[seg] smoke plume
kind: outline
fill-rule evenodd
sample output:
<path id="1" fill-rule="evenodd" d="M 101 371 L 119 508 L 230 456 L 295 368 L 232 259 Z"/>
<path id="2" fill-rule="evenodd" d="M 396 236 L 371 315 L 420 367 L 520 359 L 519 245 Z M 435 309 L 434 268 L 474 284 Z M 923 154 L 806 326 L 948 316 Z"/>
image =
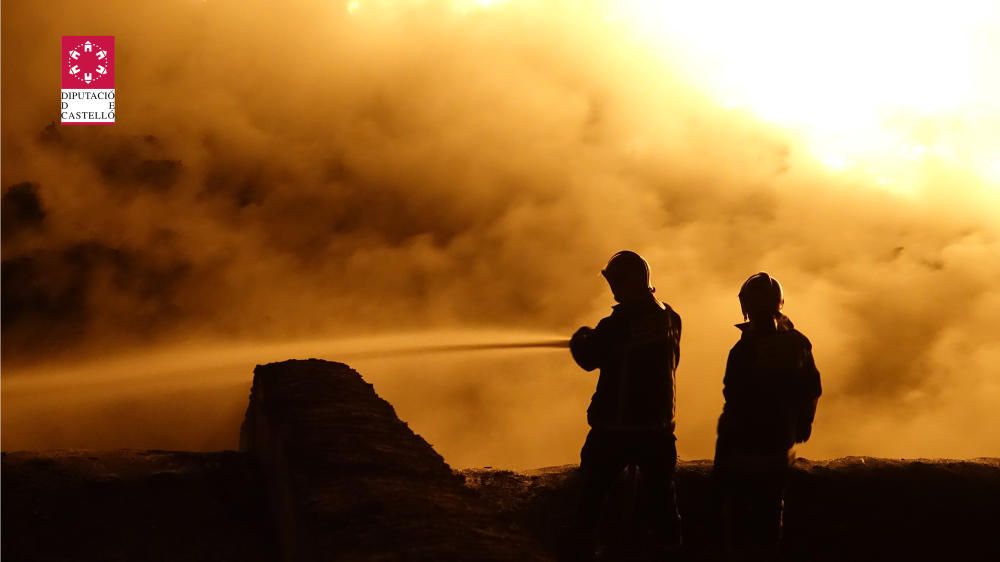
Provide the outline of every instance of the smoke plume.
<path id="1" fill-rule="evenodd" d="M 579 325 L 596 323 L 613 302 L 598 272 L 612 252 L 629 247 L 648 257 L 657 291 L 685 320 L 678 383 L 678 449 L 686 458 L 711 456 L 726 352 L 738 336 L 738 287 L 749 274 L 768 270 L 786 287 L 786 312 L 813 343 L 825 390 L 807 456 L 998 456 L 1000 333 L 1000 199 L 997 185 L 941 158 L 922 163 L 906 193 L 884 188 L 875 177 L 830 171 L 800 138 L 746 110 L 727 108 L 596 2 L 390 2 L 172 0 L 150 4 L 110 0 L 98 3 L 8 1 L 3 4 L 3 272 L 4 448 L 115 446 L 190 448 L 233 448 L 251 366 L 273 358 L 250 342 L 342 341 L 395 334 L 570 334 Z M 576 462 L 593 375 L 578 371 L 563 350 L 350 360 L 349 347 L 278 348 L 352 362 L 452 464 L 524 467 Z M 59 36 L 80 33 L 116 36 L 118 123 L 110 127 L 62 127 L 57 124 Z M 943 121 L 921 121 L 920 134 L 937 140 L 955 132 Z M 241 344 L 239 358 L 207 368 L 189 358 L 209 358 Z M 112 381 L 101 362 L 133 356 Z M 72 372 L 38 387 L 22 381 Z"/>

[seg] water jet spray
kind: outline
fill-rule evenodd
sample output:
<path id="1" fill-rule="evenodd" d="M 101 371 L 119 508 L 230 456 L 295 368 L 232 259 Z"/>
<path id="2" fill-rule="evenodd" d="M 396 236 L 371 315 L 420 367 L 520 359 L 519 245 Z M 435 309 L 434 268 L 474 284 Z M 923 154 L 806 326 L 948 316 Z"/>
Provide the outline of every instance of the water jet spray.
<path id="1" fill-rule="evenodd" d="M 494 343 L 483 343 L 432 345 L 386 349 L 358 352 L 346 352 L 340 355 L 355 358 L 376 358 L 435 353 L 506 350 L 517 349 L 544 348 L 569 348 L 569 339 L 548 339 L 529 341 Z"/>

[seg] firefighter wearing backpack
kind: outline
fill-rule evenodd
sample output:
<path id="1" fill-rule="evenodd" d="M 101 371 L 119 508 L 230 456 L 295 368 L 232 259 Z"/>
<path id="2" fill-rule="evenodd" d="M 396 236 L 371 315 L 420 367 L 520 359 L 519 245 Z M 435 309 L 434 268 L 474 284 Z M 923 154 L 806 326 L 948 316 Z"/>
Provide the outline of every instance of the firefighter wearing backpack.
<path id="1" fill-rule="evenodd" d="M 781 284 L 762 271 L 747 279 L 738 294 L 745 322 L 737 325 L 742 335 L 730 352 L 723 383 L 725 403 L 719 420 L 713 474 L 722 498 L 723 536 L 727 552 L 736 560 L 773 560 L 778 554 L 782 530 L 783 496 L 794 456 L 793 446 L 809 439 L 821 387 L 820 375 L 815 365 L 809 341 L 781 311 L 784 302 Z"/>
<path id="2" fill-rule="evenodd" d="M 586 414 L 591 428 L 581 452 L 581 474 L 583 482 L 579 519 L 583 539 L 593 541 L 607 493 L 626 465 L 633 464 L 639 468 L 644 496 L 640 499 L 651 520 L 656 542 L 668 550 L 680 545 L 680 517 L 677 511 L 674 484 L 676 461 L 674 404 L 675 374 L 680 354 L 681 318 L 671 307 L 655 298 L 647 262 L 634 251 L 622 251 L 613 255 L 602 272 L 618 304 L 612 307 L 612 313 L 593 328 L 581 327 L 571 339 L 570 346 L 573 358 L 586 371 L 600 370 L 596 389 Z"/>

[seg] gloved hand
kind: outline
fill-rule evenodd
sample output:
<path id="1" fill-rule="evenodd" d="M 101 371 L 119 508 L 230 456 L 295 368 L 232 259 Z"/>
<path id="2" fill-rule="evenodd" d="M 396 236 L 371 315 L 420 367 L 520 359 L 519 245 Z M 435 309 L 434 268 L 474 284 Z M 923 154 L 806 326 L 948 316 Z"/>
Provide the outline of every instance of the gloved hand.
<path id="1" fill-rule="evenodd" d="M 593 334 L 594 329 L 587 326 L 583 326 L 576 331 L 571 338 L 570 343 L 571 348 L 579 344 Z"/>
<path id="2" fill-rule="evenodd" d="M 818 398 L 813 400 L 804 405 L 802 411 L 800 412 L 796 421 L 796 428 L 795 443 L 805 443 L 810 437 L 814 418 L 818 402 Z"/>
<path id="3" fill-rule="evenodd" d="M 575 361 L 584 369 L 588 371 L 592 370 L 597 367 L 593 354 L 592 345 L 588 345 L 588 341 L 595 333 L 595 329 L 585 326 L 578 329 L 571 338 L 570 343 L 570 351 Z"/>
<path id="4" fill-rule="evenodd" d="M 806 424 L 803 424 L 797 427 L 797 434 L 795 439 L 795 443 L 805 443 L 810 438 L 812 426 L 810 422 Z"/>

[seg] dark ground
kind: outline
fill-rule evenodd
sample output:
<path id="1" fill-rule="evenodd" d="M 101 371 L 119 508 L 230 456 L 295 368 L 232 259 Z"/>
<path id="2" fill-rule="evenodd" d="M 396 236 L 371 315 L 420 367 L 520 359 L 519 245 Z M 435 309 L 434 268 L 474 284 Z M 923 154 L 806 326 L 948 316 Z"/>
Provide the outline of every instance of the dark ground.
<path id="1" fill-rule="evenodd" d="M 6 453 L 2 457 L 2 549 L 0 555 L 5 562 L 38 561 L 167 562 L 251 562 L 276 560 L 277 553 L 271 527 L 262 508 L 263 501 L 245 456 L 235 452 L 197 453 L 154 451 L 55 451 Z"/>
<path id="2" fill-rule="evenodd" d="M 440 456 L 402 421 L 359 375 L 344 364 L 311 360 L 284 362 L 258 367 L 243 437 L 244 452 L 194 453 L 154 451 L 69 451 L 4 453 L 2 460 L 2 559 L 11 562 L 98 561 L 390 561 L 562 560 L 577 540 L 566 532 L 576 498 L 575 466 L 557 467 L 521 473 L 490 470 L 452 471 Z M 947 460 L 896 460 L 855 457 L 823 462 L 798 461 L 786 498 L 786 544 L 790 560 L 814 561 L 913 560 L 1000 561 L 1000 459 Z M 688 461 L 678 466 L 678 496 L 685 529 L 685 560 L 719 560 L 719 526 L 708 461 Z"/>
<path id="3" fill-rule="evenodd" d="M 786 496 L 785 537 L 787 559 L 807 561 L 914 560 L 970 561 L 1000 561 L 1000 459 L 952 460 L 901 460 L 853 457 L 827 461 L 812 462 L 799 458 Z M 560 528 L 570 519 L 576 487 L 574 465 L 520 473 L 484 470 L 465 470 L 467 483 L 495 506 L 498 513 L 516 520 L 551 551 L 565 554 L 571 547 Z M 709 476 L 711 465 L 709 461 L 680 462 L 677 478 L 679 504 L 683 519 L 685 539 L 684 559 L 694 561 L 721 560 L 718 510 Z"/>

